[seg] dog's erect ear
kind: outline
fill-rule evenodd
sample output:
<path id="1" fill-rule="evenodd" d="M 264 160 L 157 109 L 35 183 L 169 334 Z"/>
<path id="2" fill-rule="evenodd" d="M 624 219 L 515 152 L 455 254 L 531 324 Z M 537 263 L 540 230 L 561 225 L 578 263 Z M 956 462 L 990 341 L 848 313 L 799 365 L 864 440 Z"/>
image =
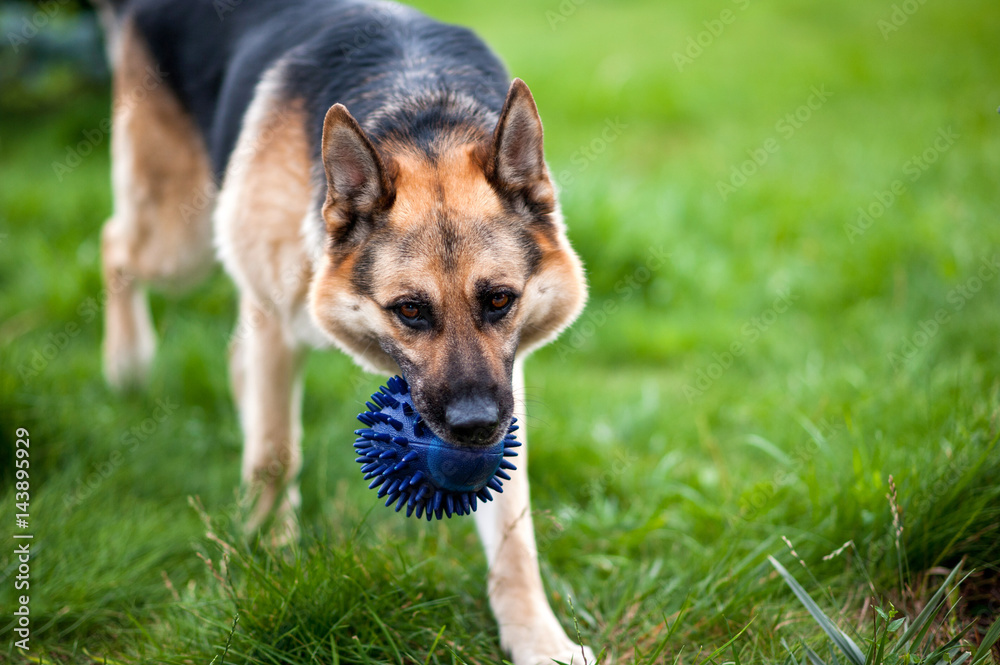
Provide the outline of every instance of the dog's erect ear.
<path id="1" fill-rule="evenodd" d="M 327 179 L 327 196 L 322 212 L 328 231 L 335 241 L 346 240 L 360 226 L 371 224 L 373 214 L 392 206 L 393 189 L 385 168 L 374 146 L 355 119 L 342 104 L 336 104 L 328 110 L 325 118 L 322 139 L 322 159 Z"/>
<path id="2" fill-rule="evenodd" d="M 532 207 L 548 213 L 554 208 L 555 194 L 544 160 L 542 124 L 535 103 L 528 87 L 521 79 L 515 78 L 510 87 L 493 136 L 490 157 L 487 166 L 487 174 L 495 186 L 504 194 L 521 197 Z"/>

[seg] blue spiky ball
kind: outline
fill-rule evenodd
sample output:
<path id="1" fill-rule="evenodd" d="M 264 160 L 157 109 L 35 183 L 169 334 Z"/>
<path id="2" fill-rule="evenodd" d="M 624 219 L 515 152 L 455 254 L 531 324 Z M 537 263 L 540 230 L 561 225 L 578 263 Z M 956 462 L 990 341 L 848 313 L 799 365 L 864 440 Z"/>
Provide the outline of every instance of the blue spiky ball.
<path id="1" fill-rule="evenodd" d="M 517 469 L 507 458 L 516 456 L 515 448 L 522 445 L 515 439 L 516 417 L 512 419 L 504 438 L 489 448 L 468 448 L 455 446 L 444 441 L 434 434 L 414 409 L 408 384 L 401 376 L 394 376 L 365 403 L 369 409 L 356 417 L 367 427 L 354 431 L 358 438 L 354 444 L 365 480 L 374 479 L 368 488 L 379 488 L 378 497 L 388 497 L 385 506 L 395 505 L 396 513 L 406 506 L 406 515 L 426 516 L 427 520 L 470 514 L 476 510 L 478 501 L 492 501 L 491 490 L 502 493 L 502 481 L 511 479 L 505 471 Z"/>

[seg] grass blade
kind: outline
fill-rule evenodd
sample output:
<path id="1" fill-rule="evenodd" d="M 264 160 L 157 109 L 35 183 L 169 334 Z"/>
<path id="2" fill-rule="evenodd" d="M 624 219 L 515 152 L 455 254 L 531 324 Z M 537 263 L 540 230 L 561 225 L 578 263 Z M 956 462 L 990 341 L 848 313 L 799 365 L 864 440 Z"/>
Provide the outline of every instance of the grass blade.
<path id="1" fill-rule="evenodd" d="M 714 662 L 715 658 L 724 652 L 728 648 L 751 626 L 756 619 L 754 616 L 740 631 L 733 636 L 724 644 L 718 648 L 710 655 L 701 661 L 702 665 L 709 661 Z"/>
<path id="2" fill-rule="evenodd" d="M 673 627 L 670 626 L 666 616 L 664 614 L 664 625 L 668 628 L 667 633 L 661 641 L 656 646 L 648 658 L 647 661 L 651 663 L 655 663 L 660 654 L 664 651 L 681 617 L 679 616 Z"/>
<path id="3" fill-rule="evenodd" d="M 979 665 L 984 662 L 989 655 L 990 650 L 1000 637 L 1000 617 L 998 617 L 990 627 L 979 646 L 976 650 L 972 657 L 972 661 L 971 665 Z"/>
<path id="4" fill-rule="evenodd" d="M 384 635 L 395 657 L 395 662 L 400 663 L 404 662 L 394 639 L 388 628 L 375 611 L 369 608 L 369 613 L 370 615 L 379 627 Z"/>
<path id="5" fill-rule="evenodd" d="M 959 649 L 959 645 L 962 638 L 971 628 L 973 624 L 970 623 L 946 643 L 939 647 L 923 658 L 922 662 L 930 664 L 941 663 L 956 665 L 952 660 Z M 967 658 L 961 657 L 958 662 L 963 662 Z M 967 653 L 963 656 L 971 655 Z"/>
<path id="6" fill-rule="evenodd" d="M 812 665 L 826 665 L 818 655 L 813 650 L 803 643 L 803 647 L 805 651 L 807 658 Z"/>
<path id="7" fill-rule="evenodd" d="M 431 646 L 426 659 L 425 660 L 424 665 L 429 665 L 432 656 L 444 632 L 445 632 L 446 626 L 443 624 L 441 628 L 438 632 L 434 641 Z"/>
<path id="8" fill-rule="evenodd" d="M 731 646 L 731 650 L 732 652 L 734 665 L 742 665 L 739 657 L 739 653 L 736 648 L 734 641 Z M 729 621 L 724 617 L 730 636 L 732 636 L 731 628 L 729 626 Z"/>
<path id="9" fill-rule="evenodd" d="M 826 616 L 808 593 L 786 569 L 772 556 L 768 556 L 768 560 L 783 578 L 796 596 L 834 643 L 853 665 L 865 665 L 865 656 L 857 645 Z"/>
<path id="10" fill-rule="evenodd" d="M 915 619 L 896 643 L 889 654 L 894 654 L 909 643 L 912 639 L 920 634 L 921 639 L 915 642 L 919 644 L 923 635 L 929 627 L 931 619 L 936 615 L 942 604 L 946 595 L 948 587 L 958 573 L 961 567 L 961 562 L 948 575 L 943 583 L 927 603 L 923 610 Z"/>
<path id="11" fill-rule="evenodd" d="M 785 661 L 790 660 L 793 665 L 799 665 L 798 660 L 796 659 L 792 650 L 783 637 L 782 637 L 780 641 L 781 644 L 788 653 L 788 659 Z"/>

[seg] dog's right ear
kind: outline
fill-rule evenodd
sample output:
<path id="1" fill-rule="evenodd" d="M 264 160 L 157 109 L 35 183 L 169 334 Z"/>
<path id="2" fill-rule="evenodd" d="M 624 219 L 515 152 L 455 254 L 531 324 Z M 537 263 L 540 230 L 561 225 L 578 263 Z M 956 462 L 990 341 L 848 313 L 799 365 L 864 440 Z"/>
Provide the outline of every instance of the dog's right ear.
<path id="1" fill-rule="evenodd" d="M 493 135 L 492 144 L 488 152 L 486 172 L 488 178 L 499 192 L 515 200 L 521 200 L 536 210 L 550 213 L 555 207 L 555 192 L 544 160 L 543 147 L 543 131 L 537 108 L 528 86 L 521 79 L 515 78 L 511 84 Z"/>
<path id="2" fill-rule="evenodd" d="M 376 149 L 361 127 L 344 106 L 338 103 L 329 109 L 325 118 L 322 139 L 322 159 L 326 175 L 327 195 L 322 210 L 328 233 L 335 242 L 343 242 L 370 230 L 376 214 L 392 206 L 394 190 L 383 163 Z"/>

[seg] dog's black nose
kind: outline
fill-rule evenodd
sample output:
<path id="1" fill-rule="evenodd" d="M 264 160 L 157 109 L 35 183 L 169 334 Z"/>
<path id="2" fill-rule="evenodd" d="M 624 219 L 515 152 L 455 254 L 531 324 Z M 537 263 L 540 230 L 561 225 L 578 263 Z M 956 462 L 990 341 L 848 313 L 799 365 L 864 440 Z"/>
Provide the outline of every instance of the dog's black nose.
<path id="1" fill-rule="evenodd" d="M 463 396 L 455 399 L 447 407 L 445 413 L 446 424 L 454 438 L 464 443 L 477 444 L 485 443 L 495 434 L 499 417 L 499 410 L 496 401 L 486 396 Z"/>

